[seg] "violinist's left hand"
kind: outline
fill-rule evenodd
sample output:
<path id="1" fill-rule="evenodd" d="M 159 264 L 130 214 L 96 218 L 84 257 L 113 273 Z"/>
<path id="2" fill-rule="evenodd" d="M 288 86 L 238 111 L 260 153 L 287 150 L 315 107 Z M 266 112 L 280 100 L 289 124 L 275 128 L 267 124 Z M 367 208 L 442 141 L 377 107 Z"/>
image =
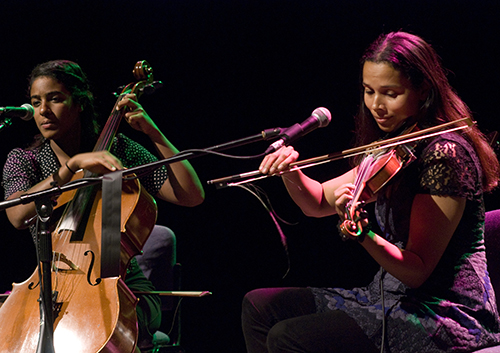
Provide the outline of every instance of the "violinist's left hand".
<path id="1" fill-rule="evenodd" d="M 368 215 L 369 217 L 368 213 L 364 208 L 365 202 L 357 202 L 353 213 L 353 219 L 356 225 L 353 229 L 360 229 L 361 231 L 368 226 L 369 222 Z"/>
<path id="2" fill-rule="evenodd" d="M 334 196 L 335 202 L 334 207 L 337 214 L 338 214 L 342 221 L 350 217 L 346 215 L 346 205 L 352 200 L 354 191 L 355 189 L 355 185 L 351 183 L 347 183 L 342 185 L 334 190 Z"/>
<path id="3" fill-rule="evenodd" d="M 148 136 L 158 131 L 158 128 L 154 122 L 147 113 L 142 106 L 138 101 L 136 94 L 126 94 L 123 99 L 118 102 L 117 106 L 117 110 L 124 109 L 124 106 L 128 108 L 124 116 L 125 121 L 133 128 L 136 130 L 144 132 Z"/>

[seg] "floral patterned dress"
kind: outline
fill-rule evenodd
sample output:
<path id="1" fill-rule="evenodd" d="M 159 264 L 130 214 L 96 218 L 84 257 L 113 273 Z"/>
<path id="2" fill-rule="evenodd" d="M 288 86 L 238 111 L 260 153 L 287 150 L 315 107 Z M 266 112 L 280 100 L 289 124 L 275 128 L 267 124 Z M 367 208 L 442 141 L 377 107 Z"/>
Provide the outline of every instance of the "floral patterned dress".
<path id="1" fill-rule="evenodd" d="M 385 352 L 468 352 L 500 342 L 500 323 L 494 294 L 486 266 L 484 239 L 484 207 L 481 181 L 482 173 L 478 157 L 470 143 L 457 133 L 447 133 L 419 144 L 416 150 L 417 159 L 399 173 L 379 195 L 375 207 L 375 215 L 383 236 L 403 250 L 408 240 L 409 220 L 413 197 L 417 194 L 446 195 L 467 198 L 464 214 L 440 261 L 431 275 L 423 285 L 415 289 L 408 287 L 381 268 L 368 286 L 349 290 L 338 288 L 312 288 L 319 311 L 343 310 L 355 320 L 373 342 L 380 347 L 383 341 Z"/>

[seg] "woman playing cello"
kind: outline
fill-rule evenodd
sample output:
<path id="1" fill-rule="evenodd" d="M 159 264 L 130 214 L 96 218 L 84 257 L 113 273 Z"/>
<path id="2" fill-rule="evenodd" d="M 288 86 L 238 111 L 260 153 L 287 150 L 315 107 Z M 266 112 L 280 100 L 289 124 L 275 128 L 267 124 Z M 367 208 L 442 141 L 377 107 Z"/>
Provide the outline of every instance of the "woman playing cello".
<path id="1" fill-rule="evenodd" d="M 375 216 L 381 232 L 371 230 L 369 219 L 358 203 L 351 205 L 358 188 L 359 161 L 351 171 L 323 183 L 311 179 L 300 171 L 282 174 L 282 178 L 291 197 L 307 216 L 322 217 L 337 214 L 341 221 L 339 228 L 342 237 L 358 242 L 380 264 L 380 269 L 369 286 L 361 288 L 286 288 L 258 289 L 247 293 L 243 301 L 242 324 L 248 352 L 374 352 L 383 350 L 389 352 L 468 352 L 500 342 L 500 323 L 494 295 L 487 272 L 483 238 L 484 212 L 483 193 L 492 190 L 498 183 L 499 165 L 494 152 L 475 125 L 457 132 L 450 132 L 422 140 L 412 146 L 415 159 L 401 170 L 376 194 Z M 435 50 L 420 37 L 403 32 L 394 32 L 379 37 L 367 50 L 361 60 L 361 88 L 363 92 L 359 112 L 356 118 L 358 146 L 397 134 L 409 124 L 421 129 L 472 116 L 469 109 L 450 86 Z M 265 157 L 260 166 L 260 173 L 271 174 L 288 169 L 290 164 L 298 159 L 298 153 L 291 147 L 285 147 Z"/>
<path id="2" fill-rule="evenodd" d="M 116 135 L 111 151 L 101 151 L 91 152 L 98 138 L 99 128 L 94 107 L 94 99 L 86 76 L 78 64 L 63 59 L 39 64 L 32 72 L 29 78 L 29 93 L 31 103 L 35 110 L 34 120 L 40 132 L 31 146 L 25 149 L 17 148 L 10 152 L 4 167 L 3 184 L 6 199 L 13 199 L 25 194 L 49 188 L 55 183 L 60 186 L 70 181 L 74 174 L 81 169 L 100 174 L 144 164 L 155 161 L 156 157 L 140 145 L 122 134 Z M 159 169 L 149 175 L 140 178 L 142 184 L 151 195 L 172 203 L 184 206 L 196 206 L 204 200 L 204 192 L 197 175 L 188 161 L 181 161 Z M 138 102 L 135 94 L 127 94 L 117 103 L 117 109 L 128 109 L 123 118 L 133 128 L 146 134 L 152 141 L 160 158 L 167 158 L 179 152 L 163 134 Z M 148 338 L 159 326 L 160 311 L 158 298 L 149 297 L 140 300 L 137 310 L 139 325 L 139 340 Z M 25 221 L 36 215 L 35 204 L 31 203 L 10 208 L 6 210 L 8 218 L 16 228 L 21 229 L 27 227 Z M 149 285 L 133 258 L 125 283 L 140 290 L 147 290 Z"/>

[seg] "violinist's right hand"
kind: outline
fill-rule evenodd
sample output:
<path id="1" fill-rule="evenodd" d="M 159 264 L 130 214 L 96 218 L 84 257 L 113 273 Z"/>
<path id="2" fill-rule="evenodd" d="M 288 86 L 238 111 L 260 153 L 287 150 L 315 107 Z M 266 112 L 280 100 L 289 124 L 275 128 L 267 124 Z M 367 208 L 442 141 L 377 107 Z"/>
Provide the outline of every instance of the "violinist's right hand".
<path id="1" fill-rule="evenodd" d="M 289 146 L 284 146 L 279 149 L 273 153 L 267 155 L 263 160 L 260 165 L 259 170 L 262 174 L 274 174 L 288 169 L 290 164 L 298 160 L 299 154 L 293 147 Z"/>
<path id="2" fill-rule="evenodd" d="M 66 163 L 71 172 L 74 172 L 81 169 L 84 169 L 96 174 L 103 174 L 123 169 L 123 166 L 120 160 L 119 160 L 113 155 L 107 151 L 99 151 L 95 152 L 84 153 L 78 154 L 70 158 Z"/>

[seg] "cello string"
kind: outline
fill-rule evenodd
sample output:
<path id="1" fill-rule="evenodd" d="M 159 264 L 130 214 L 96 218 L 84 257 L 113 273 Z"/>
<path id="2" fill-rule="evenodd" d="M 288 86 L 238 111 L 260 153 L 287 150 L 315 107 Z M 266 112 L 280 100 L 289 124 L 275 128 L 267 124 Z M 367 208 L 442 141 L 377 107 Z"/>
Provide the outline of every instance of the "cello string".
<path id="1" fill-rule="evenodd" d="M 103 132 L 99 138 L 94 150 L 95 151 L 109 150 L 112 140 L 115 134 L 116 128 L 121 120 L 122 115 L 122 111 L 116 110 L 117 105 L 120 100 L 124 98 L 124 93 L 121 93 L 118 98 L 114 106 L 109 119 L 107 121 L 104 128 L 103 127 Z"/>

